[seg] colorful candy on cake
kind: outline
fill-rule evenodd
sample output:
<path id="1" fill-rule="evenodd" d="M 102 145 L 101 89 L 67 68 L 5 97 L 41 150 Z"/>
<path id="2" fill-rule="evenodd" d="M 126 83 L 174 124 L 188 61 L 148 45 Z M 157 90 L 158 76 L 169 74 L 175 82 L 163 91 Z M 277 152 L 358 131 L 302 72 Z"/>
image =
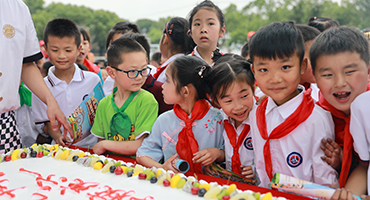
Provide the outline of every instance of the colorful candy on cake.
<path id="1" fill-rule="evenodd" d="M 199 180 L 195 177 L 187 177 L 182 174 L 175 174 L 172 172 L 154 168 L 146 168 L 138 164 L 127 163 L 102 156 L 94 155 L 80 150 L 61 147 L 57 145 L 33 145 L 31 148 L 19 149 L 0 155 L 0 199 L 36 199 L 40 200 L 51 199 L 99 199 L 132 200 L 171 199 L 182 200 L 201 199 L 198 197 L 203 197 L 206 199 L 232 200 L 236 199 L 255 200 L 286 199 L 279 197 L 280 198 L 272 197 L 271 193 L 262 194 L 249 191 L 241 191 L 237 189 L 235 184 L 227 186 L 221 186 L 216 183 L 208 183 L 203 180 Z"/>

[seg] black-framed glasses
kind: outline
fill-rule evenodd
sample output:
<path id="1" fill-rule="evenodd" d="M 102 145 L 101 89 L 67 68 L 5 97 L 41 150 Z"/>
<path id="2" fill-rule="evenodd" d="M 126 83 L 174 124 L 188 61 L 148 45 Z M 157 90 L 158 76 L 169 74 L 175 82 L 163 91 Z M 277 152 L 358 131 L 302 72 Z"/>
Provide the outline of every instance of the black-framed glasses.
<path id="1" fill-rule="evenodd" d="M 150 75 L 151 69 L 152 68 L 147 67 L 141 70 L 130 70 L 126 71 L 113 66 L 110 66 L 113 68 L 119 71 L 123 72 L 127 74 L 128 78 L 133 79 L 135 79 L 138 75 L 140 73 L 142 77 L 148 77 Z"/>

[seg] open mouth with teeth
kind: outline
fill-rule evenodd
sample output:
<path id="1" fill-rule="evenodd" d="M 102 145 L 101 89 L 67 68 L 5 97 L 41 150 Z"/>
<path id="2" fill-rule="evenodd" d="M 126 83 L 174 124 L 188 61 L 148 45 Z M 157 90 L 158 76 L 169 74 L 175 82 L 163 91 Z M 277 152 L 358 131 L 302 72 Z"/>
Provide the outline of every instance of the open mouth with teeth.
<path id="1" fill-rule="evenodd" d="M 247 111 L 246 109 L 245 111 L 244 111 L 240 113 L 241 112 L 237 113 L 234 113 L 235 116 L 239 117 L 244 115 Z"/>
<path id="2" fill-rule="evenodd" d="M 350 96 L 351 92 L 340 92 L 332 94 L 338 99 L 343 100 L 341 99 L 345 99 Z"/>

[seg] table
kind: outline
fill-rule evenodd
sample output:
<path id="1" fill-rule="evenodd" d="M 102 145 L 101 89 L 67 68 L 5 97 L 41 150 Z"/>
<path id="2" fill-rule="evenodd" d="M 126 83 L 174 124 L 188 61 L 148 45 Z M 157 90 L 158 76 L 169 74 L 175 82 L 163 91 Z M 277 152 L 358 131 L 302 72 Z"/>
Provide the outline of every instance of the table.
<path id="1" fill-rule="evenodd" d="M 307 200 L 311 200 L 313 199 L 307 197 L 295 195 L 296 194 L 287 193 L 279 191 L 247 184 L 242 183 L 238 182 L 230 181 L 216 177 L 201 174 L 195 173 L 197 176 L 199 180 L 204 180 L 208 182 L 208 183 L 212 182 L 216 182 L 220 185 L 225 185 L 236 184 L 238 189 L 243 190 L 250 190 L 255 192 L 259 192 L 262 194 L 269 192 L 271 192 L 273 196 L 278 197 L 286 197 L 284 198 L 289 199 L 296 200 L 294 199 Z M 114 154 L 104 154 L 104 156 L 117 160 L 121 160 L 125 162 L 130 162 L 136 164 L 136 160 L 132 158 L 127 157 Z M 69 148 L 73 149 L 77 149 L 77 148 L 83 151 L 93 153 L 92 149 L 88 149 L 80 147 L 74 146 L 70 146 Z"/>

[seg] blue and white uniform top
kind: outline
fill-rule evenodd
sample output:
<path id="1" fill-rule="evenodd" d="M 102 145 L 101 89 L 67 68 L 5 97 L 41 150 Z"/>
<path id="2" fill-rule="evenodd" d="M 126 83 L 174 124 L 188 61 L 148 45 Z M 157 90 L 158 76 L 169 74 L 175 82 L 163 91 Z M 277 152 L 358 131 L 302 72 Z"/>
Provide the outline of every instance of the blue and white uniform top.
<path id="1" fill-rule="evenodd" d="M 176 144 L 178 140 L 178 135 L 185 125 L 184 121 L 179 119 L 176 115 L 173 110 L 171 110 L 164 113 L 159 116 L 154 124 L 150 135 L 145 139 L 140 147 L 137 152 L 137 157 L 143 156 L 147 156 L 158 162 L 164 157 L 164 162 L 172 156 L 176 154 Z M 224 141 L 222 135 L 224 128 L 222 122 L 223 118 L 220 110 L 213 107 L 211 107 L 206 115 L 202 119 L 194 121 L 192 129 L 199 146 L 199 150 L 210 148 L 215 148 L 224 149 Z"/>

